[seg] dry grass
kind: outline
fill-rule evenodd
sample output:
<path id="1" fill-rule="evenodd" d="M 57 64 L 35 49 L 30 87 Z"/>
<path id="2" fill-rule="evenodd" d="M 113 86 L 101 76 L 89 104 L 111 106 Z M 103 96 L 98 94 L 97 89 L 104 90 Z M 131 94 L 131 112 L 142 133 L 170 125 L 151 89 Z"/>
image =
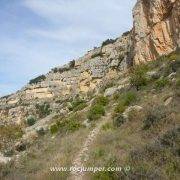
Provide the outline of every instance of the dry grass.
<path id="1" fill-rule="evenodd" d="M 58 134 L 54 139 L 50 136 L 45 136 L 41 139 L 40 139 L 27 151 L 27 155 L 23 156 L 18 164 L 16 164 L 16 168 L 12 168 L 10 169 L 10 173 L 7 178 L 11 179 L 14 175 L 17 179 L 21 179 L 21 177 L 25 176 L 28 180 L 34 179 L 41 180 L 45 179 L 49 180 L 54 179 L 66 179 L 68 175 L 68 171 L 67 173 L 59 172 L 50 172 L 49 168 L 54 166 L 61 167 L 68 167 L 70 166 L 73 159 L 77 152 L 79 151 L 82 144 L 89 131 L 89 129 L 81 129 L 80 130 L 70 134 L 62 136 Z"/>
<path id="2" fill-rule="evenodd" d="M 167 137 L 168 132 L 175 131 L 176 127 L 180 126 L 179 118 L 180 120 L 180 115 L 179 111 L 180 107 L 179 102 L 180 98 L 175 86 L 167 87 L 162 90 L 157 91 L 153 90 L 152 84 L 137 92 L 137 99 L 136 103 L 144 108 L 142 112 L 138 113 L 132 111 L 129 115 L 129 121 L 127 121 L 118 128 L 112 128 L 113 120 L 108 123 L 107 128 L 105 127 L 101 129 L 101 132 L 93 146 L 90 150 L 90 157 L 88 161 L 87 166 L 106 166 L 111 158 L 115 159 L 113 166 L 123 166 L 130 165 L 133 169 L 129 174 L 119 173 L 111 173 L 109 174 L 105 172 L 97 173 L 93 174 L 88 172 L 86 175 L 87 179 L 96 179 L 100 178 L 109 179 L 127 179 L 125 178 L 146 179 L 150 178 L 159 179 L 178 179 L 178 173 L 180 165 L 178 161 L 179 156 L 173 154 L 174 151 L 178 153 L 178 149 L 180 142 L 179 131 L 176 131 L 177 136 L 176 145 L 177 149 L 169 148 L 165 147 L 161 150 L 161 145 L 157 145 L 156 142 L 163 137 Z M 153 121 L 150 121 L 150 125 L 148 129 L 143 129 L 144 123 L 149 120 L 147 119 L 149 114 L 153 115 Z M 165 106 L 164 103 L 168 97 L 173 97 L 172 101 L 169 105 Z M 135 154 L 142 159 L 138 160 L 132 161 L 132 159 L 135 155 Z M 172 135 L 171 141 L 172 144 L 175 140 Z M 156 120 L 158 121 L 154 121 L 154 117 Z M 163 160 L 164 157 L 167 160 Z"/>

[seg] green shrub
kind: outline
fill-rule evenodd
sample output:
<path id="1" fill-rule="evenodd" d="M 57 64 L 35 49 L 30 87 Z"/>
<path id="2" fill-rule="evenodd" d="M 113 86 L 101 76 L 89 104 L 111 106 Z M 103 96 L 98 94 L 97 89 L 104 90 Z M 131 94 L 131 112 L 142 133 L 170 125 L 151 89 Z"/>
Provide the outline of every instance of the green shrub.
<path id="1" fill-rule="evenodd" d="M 167 78 L 160 78 L 160 79 L 156 81 L 155 86 L 157 89 L 161 89 L 168 85 L 169 85 L 170 82 L 169 81 Z"/>
<path id="2" fill-rule="evenodd" d="M 29 116 L 26 120 L 27 125 L 30 126 L 34 125 L 36 122 L 37 121 L 35 117 L 33 116 Z"/>
<path id="3" fill-rule="evenodd" d="M 122 96 L 123 102 L 123 104 L 126 106 L 128 106 L 137 99 L 136 93 L 132 91 L 130 91 L 126 93 Z"/>
<path id="4" fill-rule="evenodd" d="M 105 40 L 102 44 L 102 47 L 107 45 L 110 44 L 114 44 L 112 43 L 116 42 L 117 39 L 109 39 Z"/>
<path id="5" fill-rule="evenodd" d="M 66 120 L 66 125 L 65 126 L 67 131 L 73 132 L 77 130 L 81 127 L 81 124 L 77 121 L 79 120 L 75 118 L 77 117 L 74 116 L 70 117 L 70 118 Z"/>
<path id="6" fill-rule="evenodd" d="M 96 180 L 114 180 L 119 179 L 117 175 L 117 172 L 113 171 L 99 171 L 93 174 L 93 178 L 91 179 Z M 108 168 L 113 168 L 118 167 L 116 158 L 114 157 L 110 157 L 109 159 L 105 160 L 106 162 L 105 161 L 105 166 L 103 167 L 107 168 L 105 170 Z"/>
<path id="7" fill-rule="evenodd" d="M 103 96 L 99 96 L 96 98 L 95 99 L 93 103 L 94 104 L 103 105 L 101 106 L 106 106 L 109 102 L 108 98 Z"/>
<path id="8" fill-rule="evenodd" d="M 59 129 L 57 125 L 58 124 L 53 124 L 50 126 L 50 130 L 51 134 L 56 134 L 57 133 Z"/>
<path id="9" fill-rule="evenodd" d="M 120 103 L 115 107 L 114 112 L 114 113 L 119 114 L 123 113 L 125 111 L 126 107 L 123 103 L 122 105 L 122 102 L 118 102 Z"/>
<path id="10" fill-rule="evenodd" d="M 115 127 L 119 127 L 123 124 L 125 123 L 125 119 L 123 115 L 120 114 L 119 116 L 114 119 L 113 123 Z"/>
<path id="11" fill-rule="evenodd" d="M 14 150 L 12 149 L 6 149 L 3 153 L 4 156 L 8 157 L 12 157 L 14 154 Z"/>
<path id="12" fill-rule="evenodd" d="M 82 110 L 86 107 L 87 107 L 87 104 L 83 102 L 83 103 L 80 104 L 73 109 L 74 113 L 75 112 Z"/>
<path id="13" fill-rule="evenodd" d="M 99 119 L 103 114 L 104 117 L 105 113 L 105 108 L 104 108 L 109 102 L 108 98 L 103 96 L 99 96 L 95 98 L 92 104 L 87 116 L 90 121 Z"/>
<path id="14" fill-rule="evenodd" d="M 99 119 L 102 115 L 105 115 L 105 111 L 104 106 L 100 104 L 95 104 L 97 105 L 92 105 L 89 111 L 87 116 L 90 121 Z"/>
<path id="15" fill-rule="evenodd" d="M 46 76 L 45 75 L 41 75 L 29 81 L 29 84 L 36 84 L 45 80 L 46 78 Z"/>
<path id="16" fill-rule="evenodd" d="M 70 111 L 74 111 L 75 112 L 83 109 L 87 106 L 86 101 L 78 97 L 76 98 L 69 104 L 72 104 L 68 107 Z"/>
<path id="17" fill-rule="evenodd" d="M 138 91 L 142 86 L 148 85 L 147 84 L 148 80 L 146 76 L 146 73 L 148 70 L 147 66 L 143 65 L 139 66 L 137 66 L 133 71 L 131 74 L 130 78 L 130 82 L 132 86 L 135 86 Z"/>
<path id="18" fill-rule="evenodd" d="M 57 121 L 55 125 L 56 125 L 57 131 L 60 131 L 61 133 L 72 132 L 76 131 L 77 130 L 81 127 L 81 125 L 79 121 L 79 118 L 77 114 L 75 114 L 71 115 L 71 116 L 67 118 L 63 118 Z"/>
<path id="19" fill-rule="evenodd" d="M 132 91 L 129 91 L 129 92 L 121 94 L 120 96 L 119 94 L 118 100 L 119 98 L 119 102 L 117 106 L 115 107 L 114 112 L 114 116 L 115 116 L 124 112 L 127 106 L 129 106 L 131 103 L 136 101 L 137 97 L 136 93 Z"/>
<path id="20" fill-rule="evenodd" d="M 52 111 L 50 108 L 50 105 L 49 104 L 45 102 L 46 103 L 40 104 L 36 104 L 36 111 L 40 118 L 43 118 L 49 115 Z"/>

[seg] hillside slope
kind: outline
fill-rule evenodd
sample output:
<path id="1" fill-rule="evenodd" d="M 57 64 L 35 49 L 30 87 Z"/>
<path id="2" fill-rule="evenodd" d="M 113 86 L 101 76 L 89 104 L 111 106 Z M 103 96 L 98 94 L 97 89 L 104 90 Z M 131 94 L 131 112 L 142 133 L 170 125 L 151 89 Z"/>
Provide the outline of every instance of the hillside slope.
<path id="1" fill-rule="evenodd" d="M 46 74 L 33 79 L 29 83 L 16 93 L 0 98 L 0 178 L 23 179 L 25 175 L 30 179 L 42 179 L 46 177 L 67 179 L 71 172 L 50 173 L 49 168 L 55 166 L 70 166 L 81 149 L 81 145 L 85 142 L 88 135 L 95 127 L 99 127 L 98 133 L 96 135 L 97 140 L 88 151 L 93 151 L 88 156 L 90 160 L 86 164 L 90 166 L 94 163 L 100 166 L 106 166 L 110 163 L 129 164 L 134 168 L 137 164 L 140 169 L 135 168 L 127 177 L 131 179 L 145 178 L 153 178 L 172 179 L 178 177 L 179 165 L 177 161 L 179 149 L 179 96 L 180 24 L 180 0 L 138 0 L 133 10 L 134 22 L 132 30 L 125 33 L 120 37 L 114 40 L 110 39 L 103 42 L 101 47 L 95 48 L 79 59 L 70 61 L 67 65 L 56 67 Z M 92 178 L 99 179 L 111 179 L 126 178 L 125 174 L 109 173 L 98 173 Z M 103 119 L 108 122 L 102 127 L 98 126 Z M 92 174 L 82 174 L 86 179 L 91 178 Z M 136 154 L 143 153 L 139 160 Z M 151 155 L 154 159 L 146 159 Z M 164 167 L 160 162 L 165 162 Z M 154 176 L 150 176 L 152 170 Z M 166 157 L 162 156 L 164 151 Z"/>
<path id="2" fill-rule="evenodd" d="M 0 166 L 1 178 L 6 179 L 34 179 L 40 180 L 45 179 L 120 179 L 178 179 L 180 170 L 179 158 L 180 138 L 180 133 L 179 129 L 180 125 L 180 115 L 179 111 L 180 91 L 180 52 L 178 51 L 166 56 L 162 57 L 156 61 L 143 65 L 138 66 L 117 79 L 115 83 L 111 83 L 101 88 L 99 92 L 95 95 L 91 96 L 85 101 L 79 97 L 74 98 L 71 102 L 70 112 L 64 115 L 58 114 L 41 119 L 31 127 L 27 127 L 25 135 L 18 144 L 16 144 L 15 148 L 6 146 L 6 151 L 4 151 L 5 160 L 11 162 Z M 69 168 L 78 166 L 89 167 L 120 168 L 122 170 L 88 172 L 73 172 Z M 6 138 L 12 138 L 18 131 L 12 131 L 13 134 L 8 133 L 4 130 L 0 135 Z M 37 123 L 46 120 L 45 126 L 37 127 Z M 67 169 L 61 169 L 62 167 Z"/>

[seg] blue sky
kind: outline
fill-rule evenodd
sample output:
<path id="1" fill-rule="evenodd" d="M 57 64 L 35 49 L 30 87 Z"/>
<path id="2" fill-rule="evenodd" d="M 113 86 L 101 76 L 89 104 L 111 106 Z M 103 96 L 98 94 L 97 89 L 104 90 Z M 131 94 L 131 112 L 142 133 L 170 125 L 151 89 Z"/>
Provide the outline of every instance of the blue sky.
<path id="1" fill-rule="evenodd" d="M 101 42 L 109 38 L 115 38 L 119 36 L 124 32 L 128 30 L 132 27 L 132 9 L 136 1 L 137 0 L 0 0 L 0 81 L 0 96 L 2 96 L 14 92 L 22 87 L 31 79 L 41 74 L 46 73 L 52 68 L 56 66 L 62 65 L 71 60 L 79 57 L 95 46 L 99 46 Z"/>

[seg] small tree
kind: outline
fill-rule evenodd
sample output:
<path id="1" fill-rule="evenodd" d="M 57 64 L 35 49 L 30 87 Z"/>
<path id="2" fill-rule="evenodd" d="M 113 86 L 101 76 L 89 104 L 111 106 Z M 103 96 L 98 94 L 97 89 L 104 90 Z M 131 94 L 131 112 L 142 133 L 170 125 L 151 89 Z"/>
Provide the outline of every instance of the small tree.
<path id="1" fill-rule="evenodd" d="M 147 69 L 145 65 L 143 68 L 143 64 L 142 66 L 139 66 L 134 69 L 131 75 L 130 80 L 131 85 L 135 86 L 137 90 L 141 89 L 139 88 L 146 85 L 147 83 L 147 79 L 146 75 Z"/>
<path id="2" fill-rule="evenodd" d="M 30 126 L 34 125 L 36 122 L 36 118 L 33 116 L 29 116 L 26 120 L 27 125 Z"/>
<path id="3" fill-rule="evenodd" d="M 45 102 L 46 103 L 40 104 L 36 104 L 36 109 L 37 113 L 41 119 L 42 118 L 43 118 L 49 115 L 52 111 L 49 104 Z"/>

